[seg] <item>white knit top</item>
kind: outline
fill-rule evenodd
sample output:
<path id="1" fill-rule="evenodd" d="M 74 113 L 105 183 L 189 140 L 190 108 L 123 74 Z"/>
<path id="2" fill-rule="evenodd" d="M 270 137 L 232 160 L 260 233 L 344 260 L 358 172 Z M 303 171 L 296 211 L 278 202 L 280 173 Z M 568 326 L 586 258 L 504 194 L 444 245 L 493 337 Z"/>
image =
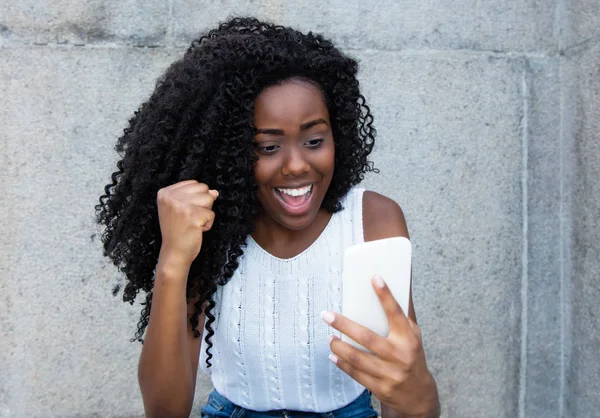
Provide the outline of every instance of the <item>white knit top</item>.
<path id="1" fill-rule="evenodd" d="M 205 348 L 203 344 L 200 362 L 201 369 L 211 377 L 214 388 L 233 403 L 251 410 L 262 411 L 283 409 L 316 412 L 327 412 L 348 405 L 366 389 L 336 367 L 328 358 L 330 351 L 327 337 L 334 334 L 334 330 L 322 322 L 320 315 L 323 310 L 341 312 L 341 274 L 343 253 L 348 246 L 363 242 L 362 200 L 363 189 L 352 189 L 342 201 L 343 210 L 333 215 L 323 232 L 311 246 L 294 258 L 280 259 L 265 251 L 250 236 L 238 267 L 230 281 L 215 293 L 216 308 L 212 311 L 215 316 L 211 366 L 207 370 Z"/>

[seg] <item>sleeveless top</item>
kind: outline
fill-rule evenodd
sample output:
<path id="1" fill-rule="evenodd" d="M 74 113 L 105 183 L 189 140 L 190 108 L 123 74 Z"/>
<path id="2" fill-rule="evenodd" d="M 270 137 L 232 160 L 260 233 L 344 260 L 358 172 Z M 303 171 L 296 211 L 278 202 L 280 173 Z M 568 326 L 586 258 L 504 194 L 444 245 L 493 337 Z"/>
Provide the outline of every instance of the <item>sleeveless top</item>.
<path id="1" fill-rule="evenodd" d="M 267 252 L 249 236 L 244 253 L 239 259 L 239 266 L 228 283 L 218 288 L 214 296 L 215 301 L 212 343 L 212 367 L 206 368 L 206 353 L 204 343 L 201 351 L 200 368 L 211 377 L 214 388 L 233 403 L 254 411 L 278 410 L 282 409 L 312 412 L 327 412 L 346 406 L 358 397 L 365 388 L 339 369 L 328 358 L 330 352 L 328 336 L 340 334 L 321 320 L 321 311 L 341 312 L 341 273 L 344 250 L 351 245 L 364 242 L 363 231 L 362 204 L 363 189 L 352 189 L 341 202 L 343 209 L 333 215 L 322 233 L 309 248 L 291 259 L 280 259 Z"/>

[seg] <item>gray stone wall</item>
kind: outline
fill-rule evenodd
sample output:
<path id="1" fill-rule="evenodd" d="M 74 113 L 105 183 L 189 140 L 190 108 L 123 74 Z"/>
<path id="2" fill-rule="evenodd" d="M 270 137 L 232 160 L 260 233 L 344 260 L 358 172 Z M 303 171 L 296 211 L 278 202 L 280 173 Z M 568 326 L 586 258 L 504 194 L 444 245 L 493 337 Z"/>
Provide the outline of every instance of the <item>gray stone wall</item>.
<path id="1" fill-rule="evenodd" d="M 444 417 L 595 417 L 600 409 L 600 307 L 600 181 L 600 0 L 445 1 L 261 0 L 250 2 L 236 1 L 180 0 L 135 2 L 58 0 L 53 2 L 0 0 L 0 193 L 0 333 L 0 417 L 131 417 L 143 414 L 136 373 L 139 344 L 130 343 L 141 307 L 125 305 L 110 294 L 119 274 L 102 257 L 92 210 L 116 163 L 113 145 L 134 109 L 152 92 L 155 79 L 182 53 L 195 35 L 231 15 L 251 14 L 303 29 L 323 32 L 361 62 L 361 85 L 374 113 L 379 135 L 373 158 L 382 173 L 368 177 L 365 186 L 395 198 L 404 209 L 415 246 L 414 299 L 430 365 L 438 381 Z M 208 379 L 199 379 L 194 417 L 210 389 Z"/>
<path id="2" fill-rule="evenodd" d="M 563 158 L 566 172 L 564 220 L 569 227 L 563 230 L 565 291 L 563 295 L 564 307 L 563 348 L 565 399 L 565 410 L 573 417 L 598 415 L 600 410 L 600 272 L 598 266 L 600 258 L 600 10 L 597 3 L 592 11 L 589 2 L 577 1 L 569 11 L 571 16 L 571 25 L 562 62 L 563 83 L 562 92 L 564 149 Z"/>

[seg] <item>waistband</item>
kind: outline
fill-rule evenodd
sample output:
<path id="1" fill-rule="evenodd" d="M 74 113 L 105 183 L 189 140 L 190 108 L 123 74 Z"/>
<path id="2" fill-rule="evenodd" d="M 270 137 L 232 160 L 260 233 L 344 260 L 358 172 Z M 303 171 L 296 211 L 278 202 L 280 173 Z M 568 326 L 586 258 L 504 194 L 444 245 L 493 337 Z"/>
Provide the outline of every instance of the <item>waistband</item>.
<path id="1" fill-rule="evenodd" d="M 370 392 L 366 390 L 356 399 L 346 406 L 330 412 L 326 412 L 322 413 L 285 410 L 259 411 L 254 411 L 236 405 L 213 389 L 209 396 L 206 405 L 201 408 L 201 418 L 260 418 L 264 417 L 303 418 L 366 418 L 377 417 L 378 415 L 372 405 Z"/>

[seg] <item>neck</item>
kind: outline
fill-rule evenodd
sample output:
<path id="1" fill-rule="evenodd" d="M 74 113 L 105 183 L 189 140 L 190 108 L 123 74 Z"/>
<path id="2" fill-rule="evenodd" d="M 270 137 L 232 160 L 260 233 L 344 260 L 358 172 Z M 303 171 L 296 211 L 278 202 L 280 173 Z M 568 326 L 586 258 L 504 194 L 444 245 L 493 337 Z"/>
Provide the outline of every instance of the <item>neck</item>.
<path id="1" fill-rule="evenodd" d="M 305 228 L 298 230 L 291 230 L 273 220 L 268 215 L 261 211 L 255 222 L 252 237 L 263 249 L 275 256 L 282 258 L 290 258 L 297 255 L 313 244 L 323 231 L 327 225 L 332 215 L 322 208 L 317 214 L 314 220 Z"/>

